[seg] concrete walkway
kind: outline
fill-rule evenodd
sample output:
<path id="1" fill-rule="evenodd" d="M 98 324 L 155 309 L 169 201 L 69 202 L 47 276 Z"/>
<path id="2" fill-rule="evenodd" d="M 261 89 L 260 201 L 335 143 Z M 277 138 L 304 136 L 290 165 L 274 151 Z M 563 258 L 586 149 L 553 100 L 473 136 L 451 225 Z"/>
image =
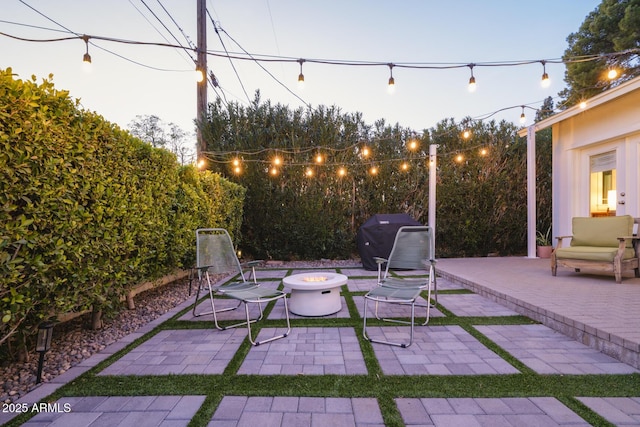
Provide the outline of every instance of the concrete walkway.
<path id="1" fill-rule="evenodd" d="M 612 277 L 584 275 L 562 270 L 552 278 L 547 260 L 520 258 L 439 259 L 438 263 L 438 290 L 456 291 L 439 295 L 438 302 L 445 310 L 431 309 L 433 319 L 451 316 L 473 319 L 513 316 L 519 313 L 537 320 L 542 324 L 503 324 L 489 321 L 473 326 L 475 335 L 457 325 L 429 325 L 416 327 L 413 345 L 408 348 L 371 344 L 377 365 L 384 377 L 406 376 L 425 379 L 442 378 L 517 376 L 522 368 L 512 364 L 482 343 L 478 334 L 505 351 L 533 373 L 541 375 L 632 375 L 639 379 L 638 350 L 640 339 L 640 279 L 628 278 L 618 285 Z M 35 414 L 24 426 L 186 426 L 205 403 L 207 396 L 194 393 L 181 396 L 67 396 L 40 406 L 36 403 L 188 307 L 191 300 L 36 389 L 0 413 L 0 423 L 10 422 L 21 408 Z M 233 375 L 313 377 L 327 375 L 363 377 L 371 376 L 358 338 L 361 333 L 359 326 L 335 326 L 332 322 L 353 319 L 353 325 L 361 325 L 363 293 L 375 285 L 375 273 L 356 267 L 336 270 L 350 277 L 343 293 L 343 308 L 319 326 L 296 324 L 302 318 L 292 315 L 292 331 L 289 337 L 249 349 Z M 402 420 L 401 426 L 585 426 L 589 424 L 554 396 L 475 398 L 471 389 L 469 397 L 435 397 L 426 390 L 423 398 L 397 396 L 391 400 Z M 270 396 L 244 395 L 225 395 L 216 407 L 207 412 L 208 426 L 338 427 L 343 426 L 384 426 L 384 416 L 378 399 L 367 397 Z M 222 375 L 246 338 L 246 329 L 219 330 L 211 329 L 166 329 L 138 345 L 96 374 L 102 376 Z M 640 425 L 640 380 L 637 395 L 625 397 L 572 396 L 613 425 Z M 369 334 L 384 339 L 405 340 L 410 332 L 408 326 L 372 326 Z M 257 272 L 264 286 L 278 287 L 283 276 L 301 271 L 276 268 Z M 186 322 L 208 322 L 210 317 L 194 318 L 189 310 L 177 319 Z M 284 312 L 277 304 L 267 317 L 272 320 L 284 319 Z M 381 307 L 381 316 L 402 316 L 395 307 Z M 280 333 L 280 329 L 265 327 L 260 332 L 261 338 Z M 220 319 L 242 318 L 244 313 L 230 312 Z M 349 311 L 346 301 L 350 299 L 357 310 Z M 414 271 L 400 273 L 413 276 L 424 272 Z M 200 305 L 207 310 L 207 300 Z"/>

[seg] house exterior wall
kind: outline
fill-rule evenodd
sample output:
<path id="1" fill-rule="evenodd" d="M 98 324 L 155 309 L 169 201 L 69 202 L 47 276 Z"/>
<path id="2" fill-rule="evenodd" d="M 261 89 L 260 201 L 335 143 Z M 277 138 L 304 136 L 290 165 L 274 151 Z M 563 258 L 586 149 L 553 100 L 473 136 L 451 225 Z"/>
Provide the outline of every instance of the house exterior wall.
<path id="1" fill-rule="evenodd" d="M 634 90 L 571 116 L 552 125 L 553 175 L 552 191 L 553 205 L 553 236 L 571 235 L 571 219 L 575 216 L 589 216 L 589 199 L 590 157 L 596 155 L 612 151 L 616 152 L 616 169 L 617 173 L 616 188 L 618 196 L 617 215 L 629 214 L 635 217 L 640 217 L 640 90 Z"/>

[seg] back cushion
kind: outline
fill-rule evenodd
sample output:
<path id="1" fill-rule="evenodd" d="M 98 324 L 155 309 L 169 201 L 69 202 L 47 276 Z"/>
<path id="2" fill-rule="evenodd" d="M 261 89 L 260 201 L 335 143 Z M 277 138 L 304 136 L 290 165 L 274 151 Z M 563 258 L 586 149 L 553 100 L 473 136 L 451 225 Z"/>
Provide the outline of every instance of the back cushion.
<path id="1" fill-rule="evenodd" d="M 587 246 L 610 247 L 618 247 L 618 242 L 617 237 L 627 236 L 631 236 L 634 222 L 633 217 L 629 215 L 614 217 L 599 217 L 595 218 L 587 217 L 574 217 L 572 221 L 573 235 L 571 246 Z M 626 246 L 631 247 L 632 241 L 629 239 Z"/>

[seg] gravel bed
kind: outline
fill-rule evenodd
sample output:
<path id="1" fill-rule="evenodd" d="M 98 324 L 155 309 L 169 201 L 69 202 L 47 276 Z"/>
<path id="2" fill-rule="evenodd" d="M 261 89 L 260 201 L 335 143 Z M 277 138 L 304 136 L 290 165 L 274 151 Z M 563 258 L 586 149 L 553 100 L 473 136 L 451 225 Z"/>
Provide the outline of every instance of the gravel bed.
<path id="1" fill-rule="evenodd" d="M 89 323 L 89 315 L 79 317 L 54 328 L 54 334 L 51 349 L 46 353 L 42 375 L 42 382 L 47 382 L 123 337 L 154 320 L 189 298 L 188 291 L 188 280 L 182 280 L 140 294 L 135 297 L 136 310 L 123 310 L 111 319 L 105 319 L 103 328 L 99 330 L 91 330 L 86 327 Z M 35 387 L 39 354 L 32 350 L 29 355 L 29 361 L 24 363 L 0 363 L 0 402 L 11 403 L 23 396 Z M 268 267 L 276 268 L 342 267 L 362 265 L 358 260 L 321 260 L 319 261 L 269 262 Z"/>

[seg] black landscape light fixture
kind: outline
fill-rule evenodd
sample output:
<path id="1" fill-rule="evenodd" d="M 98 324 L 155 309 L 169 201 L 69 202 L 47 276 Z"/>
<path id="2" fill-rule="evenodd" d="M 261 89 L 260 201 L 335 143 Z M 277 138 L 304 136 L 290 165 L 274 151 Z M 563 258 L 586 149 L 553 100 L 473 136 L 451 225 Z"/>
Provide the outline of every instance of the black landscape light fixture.
<path id="1" fill-rule="evenodd" d="M 36 383 L 37 384 L 41 382 L 42 371 L 44 360 L 45 353 L 51 348 L 51 344 L 53 331 L 54 322 L 42 322 L 38 327 L 38 331 L 36 343 L 36 352 L 40 353 L 39 359 Z"/>

